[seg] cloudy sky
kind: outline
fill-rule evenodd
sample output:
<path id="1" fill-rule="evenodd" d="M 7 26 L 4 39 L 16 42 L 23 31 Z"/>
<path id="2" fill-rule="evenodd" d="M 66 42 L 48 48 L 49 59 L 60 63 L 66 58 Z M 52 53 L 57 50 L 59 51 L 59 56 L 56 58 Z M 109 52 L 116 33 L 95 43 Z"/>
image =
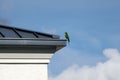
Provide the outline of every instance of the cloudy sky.
<path id="1" fill-rule="evenodd" d="M 120 39 L 120 0 L 0 0 L 0 24 L 3 24 L 32 30 L 49 33 L 60 35 L 61 38 L 64 38 L 64 32 L 66 31 L 70 34 L 71 41 L 70 45 L 69 45 L 57 52 L 55 54 L 52 58 L 48 68 L 49 68 L 49 74 L 50 80 L 120 80 L 120 77 L 116 76 L 119 74 L 120 76 L 120 52 L 119 54 L 120 47 L 119 43 Z M 113 71 L 117 75 L 112 75 Z"/>

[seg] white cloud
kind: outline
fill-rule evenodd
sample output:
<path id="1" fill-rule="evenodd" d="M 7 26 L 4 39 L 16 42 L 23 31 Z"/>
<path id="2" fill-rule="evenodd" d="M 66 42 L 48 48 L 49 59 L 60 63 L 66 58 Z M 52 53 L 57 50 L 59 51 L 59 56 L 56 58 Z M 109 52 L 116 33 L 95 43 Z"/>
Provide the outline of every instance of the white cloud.
<path id="1" fill-rule="evenodd" d="M 90 67 L 88 66 L 79 67 L 78 65 L 75 65 L 62 72 L 61 74 L 55 77 L 50 77 L 49 80 L 120 80 L 120 75 L 119 77 L 120 73 L 120 52 L 116 49 L 106 49 L 103 51 L 104 55 L 109 59 L 105 62 L 103 63 L 100 62 L 95 66 Z"/>

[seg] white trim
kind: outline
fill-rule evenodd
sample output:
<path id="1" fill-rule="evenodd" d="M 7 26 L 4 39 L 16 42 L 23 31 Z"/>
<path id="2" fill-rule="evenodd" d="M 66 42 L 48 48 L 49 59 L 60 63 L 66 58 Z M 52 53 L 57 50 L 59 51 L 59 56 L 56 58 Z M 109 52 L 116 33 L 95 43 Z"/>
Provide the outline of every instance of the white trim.
<path id="1" fill-rule="evenodd" d="M 19 58 L 17 59 L 21 58 L 28 59 L 28 58 L 39 59 L 37 58 L 42 59 L 47 59 L 45 58 L 50 59 L 53 55 L 53 53 L 0 53 L 0 59 L 9 58 L 14 59 Z"/>
<path id="2" fill-rule="evenodd" d="M 37 64 L 48 64 L 50 61 L 50 59 L 0 59 L 0 64 L 5 64 L 9 63 L 7 64 L 11 63 L 15 64 L 13 63 L 18 63 L 18 64 L 20 63 L 23 64 L 21 63 L 25 64 L 23 63 L 30 64 L 28 63 L 32 64 L 36 63 Z"/>

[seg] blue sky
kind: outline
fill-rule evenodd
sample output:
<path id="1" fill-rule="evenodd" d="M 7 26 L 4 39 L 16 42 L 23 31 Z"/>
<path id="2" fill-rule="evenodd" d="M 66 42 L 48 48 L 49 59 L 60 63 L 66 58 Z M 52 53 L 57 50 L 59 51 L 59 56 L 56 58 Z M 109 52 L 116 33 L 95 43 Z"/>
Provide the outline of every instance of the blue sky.
<path id="1" fill-rule="evenodd" d="M 106 61 L 106 59 L 102 53 L 104 49 L 109 48 L 115 48 L 119 50 L 120 50 L 120 44 L 119 46 L 120 36 L 120 7 L 120 0 L 0 0 L 0 21 L 1 23 L 17 27 L 22 28 L 33 30 L 55 34 L 60 35 L 61 38 L 64 38 L 64 33 L 66 30 L 69 34 L 71 39 L 71 43 L 63 49 L 59 51 L 55 54 L 51 60 L 51 62 L 49 65 L 49 73 L 50 75 L 54 75 L 56 76 L 69 67 L 76 64 L 81 66 L 85 65 L 89 65 L 91 66 L 96 65 L 97 62 L 102 62 Z"/>

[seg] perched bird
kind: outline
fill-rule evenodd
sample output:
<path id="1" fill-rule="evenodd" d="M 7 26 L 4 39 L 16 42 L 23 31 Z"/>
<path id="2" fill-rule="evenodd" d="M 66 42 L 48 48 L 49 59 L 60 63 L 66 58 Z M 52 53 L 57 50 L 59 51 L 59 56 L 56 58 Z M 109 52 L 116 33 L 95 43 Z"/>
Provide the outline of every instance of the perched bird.
<path id="1" fill-rule="evenodd" d="M 65 32 L 65 37 L 68 42 L 69 43 L 70 43 L 70 39 L 68 34 L 69 33 Z"/>

